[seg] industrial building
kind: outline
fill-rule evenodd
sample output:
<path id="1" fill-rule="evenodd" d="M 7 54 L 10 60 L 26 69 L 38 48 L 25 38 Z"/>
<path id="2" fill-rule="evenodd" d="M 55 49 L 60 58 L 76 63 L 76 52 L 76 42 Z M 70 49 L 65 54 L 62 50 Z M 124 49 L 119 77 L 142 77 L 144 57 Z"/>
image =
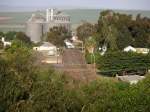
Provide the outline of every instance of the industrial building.
<path id="1" fill-rule="evenodd" d="M 32 14 L 31 18 L 26 22 L 26 34 L 29 38 L 30 36 L 31 42 L 32 40 L 35 44 L 36 43 L 41 41 L 44 34 L 49 31 L 49 29 L 55 26 L 60 26 L 64 27 L 68 30 L 70 30 L 71 26 L 70 20 L 70 16 L 63 13 L 62 12 L 55 9 L 47 9 L 46 11 L 46 15 L 44 14 Z"/>

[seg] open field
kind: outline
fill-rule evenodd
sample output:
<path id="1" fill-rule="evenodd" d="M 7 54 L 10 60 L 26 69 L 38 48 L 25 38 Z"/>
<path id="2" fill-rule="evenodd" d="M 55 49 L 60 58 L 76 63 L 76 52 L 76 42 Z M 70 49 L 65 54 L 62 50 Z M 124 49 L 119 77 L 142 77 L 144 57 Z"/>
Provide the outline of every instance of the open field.
<path id="1" fill-rule="evenodd" d="M 4 21 L 12 19 L 12 17 L 2 17 L 1 15 L 0 20 L 0 21 Z"/>

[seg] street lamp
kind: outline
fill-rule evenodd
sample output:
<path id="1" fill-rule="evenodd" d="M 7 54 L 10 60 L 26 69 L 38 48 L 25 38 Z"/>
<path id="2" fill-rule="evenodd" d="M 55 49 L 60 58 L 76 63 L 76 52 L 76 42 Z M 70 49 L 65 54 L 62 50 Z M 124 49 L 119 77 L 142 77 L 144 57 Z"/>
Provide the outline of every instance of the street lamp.
<path id="1" fill-rule="evenodd" d="M 83 50 L 85 49 L 83 48 L 84 46 L 82 41 L 81 43 L 82 45 L 82 52 L 85 52 Z"/>
<path id="2" fill-rule="evenodd" d="M 94 52 L 93 55 L 94 61 L 93 59 L 94 63 L 94 70 L 96 73 L 96 68 L 95 57 Z"/>
<path id="3" fill-rule="evenodd" d="M 59 54 L 58 51 L 59 53 L 59 48 L 57 48 L 57 65 L 58 63 L 58 58 Z"/>
<path id="4" fill-rule="evenodd" d="M 94 52 L 94 47 L 91 52 L 91 64 L 93 60 L 94 68 L 95 73 L 96 71 L 96 65 Z"/>

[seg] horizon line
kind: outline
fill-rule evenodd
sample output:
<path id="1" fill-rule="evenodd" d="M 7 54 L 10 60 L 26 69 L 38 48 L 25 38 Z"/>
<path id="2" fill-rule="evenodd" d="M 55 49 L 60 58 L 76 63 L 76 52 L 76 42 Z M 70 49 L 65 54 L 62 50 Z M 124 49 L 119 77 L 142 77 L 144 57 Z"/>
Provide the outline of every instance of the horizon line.
<path id="1" fill-rule="evenodd" d="M 150 11 L 149 9 L 128 9 L 114 8 L 95 8 L 87 7 L 73 8 L 65 8 L 51 7 L 54 8 L 62 10 L 112 10 L 113 12 L 113 10 L 128 11 Z M 6 9 L 0 10 L 0 12 L 28 12 L 39 11 L 43 11 L 47 9 L 48 8 L 52 8 L 50 7 L 44 7 L 46 8 L 42 7 L 44 8 L 41 8 L 37 9 L 39 8 L 27 9 L 20 10 L 18 9 Z M 26 8 L 28 7 L 23 7 Z M 32 8 L 31 6 L 30 8 Z"/>

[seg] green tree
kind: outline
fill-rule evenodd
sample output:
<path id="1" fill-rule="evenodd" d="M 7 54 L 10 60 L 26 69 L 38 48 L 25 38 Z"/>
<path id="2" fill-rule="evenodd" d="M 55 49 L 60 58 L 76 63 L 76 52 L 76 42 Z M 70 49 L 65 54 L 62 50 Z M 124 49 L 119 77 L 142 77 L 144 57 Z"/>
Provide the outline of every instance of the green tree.
<path id="1" fill-rule="evenodd" d="M 13 31 L 8 31 L 10 32 L 5 33 L 5 39 L 9 41 L 13 40 L 13 38 L 14 40 L 17 32 Z"/>
<path id="2" fill-rule="evenodd" d="M 99 35 L 97 39 L 98 42 L 102 44 L 107 43 L 108 47 L 108 49 L 115 50 L 120 49 L 118 50 L 122 50 L 125 47 L 131 45 L 135 47 L 148 47 L 150 46 L 149 35 L 150 33 L 148 29 L 150 28 L 149 22 L 150 24 L 150 19 L 146 18 L 141 18 L 140 15 L 137 15 L 137 19 L 135 20 L 133 20 L 131 15 L 122 14 L 118 13 L 116 13 L 110 10 L 106 10 L 106 11 L 101 12 L 101 14 L 98 21 L 97 27 L 96 27 L 98 32 L 96 33 Z"/>
<path id="3" fill-rule="evenodd" d="M 63 46 L 64 44 L 64 40 L 70 38 L 71 36 L 71 32 L 69 31 L 64 27 L 54 27 L 52 28 L 51 28 L 47 34 L 47 39 L 46 40 L 53 44 L 57 46 Z"/>
<path id="4" fill-rule="evenodd" d="M 2 41 L 0 39 L 0 49 L 3 49 L 3 45 L 4 46 Z"/>
<path id="5" fill-rule="evenodd" d="M 117 31 L 120 32 L 118 34 L 118 38 L 116 39 L 116 43 L 119 49 L 122 50 L 126 47 L 130 45 L 133 45 L 133 39 L 130 32 L 129 31 L 127 27 L 123 27 L 119 30 L 121 31 Z"/>
<path id="6" fill-rule="evenodd" d="M 30 49 L 22 44 L 21 42 L 15 42 L 17 43 L 13 43 L 12 46 L 5 51 L 4 51 L 5 53 L 1 55 L 0 59 L 0 92 L 0 108 L 4 111 L 8 110 L 13 104 L 18 103 L 18 104 L 22 101 L 27 100 L 29 97 L 29 92 L 32 86 L 33 81 L 35 72 L 33 72 L 35 68 L 34 69 L 33 63 L 34 65 L 34 61 L 31 55 Z"/>
<path id="7" fill-rule="evenodd" d="M 101 31 L 102 36 L 101 34 L 102 37 L 100 38 L 103 38 L 104 44 L 108 46 L 107 47 L 111 50 L 117 50 L 118 48 L 116 40 L 117 40 L 118 32 L 116 27 L 114 26 L 116 25 L 110 25 L 108 20 L 104 18 L 103 19 L 102 21 L 103 27 Z"/>
<path id="8" fill-rule="evenodd" d="M 77 36 L 78 36 L 80 40 L 84 41 L 89 37 L 93 35 L 95 32 L 96 34 L 96 29 L 94 25 L 91 24 L 86 22 L 87 23 L 84 23 L 77 28 Z"/>
<path id="9" fill-rule="evenodd" d="M 31 44 L 32 43 L 29 37 L 27 36 L 22 32 L 17 32 L 16 35 L 16 39 L 17 39 L 27 44 Z"/>
<path id="10" fill-rule="evenodd" d="M 133 85 L 125 89 L 125 91 L 121 91 L 116 94 L 115 93 L 113 99 L 114 101 L 113 105 L 114 103 L 113 110 L 115 112 L 119 112 L 121 111 L 128 112 L 126 111 L 131 112 L 145 112 L 149 111 L 150 107 L 149 106 L 150 102 L 149 100 L 150 98 L 148 94 L 150 93 L 150 90 L 148 86 L 150 84 L 148 84 L 150 80 L 149 76 L 147 76 L 146 79 L 140 82 L 136 85 Z"/>
<path id="11" fill-rule="evenodd" d="M 0 37 L 4 37 L 5 36 L 4 32 L 0 32 Z"/>

